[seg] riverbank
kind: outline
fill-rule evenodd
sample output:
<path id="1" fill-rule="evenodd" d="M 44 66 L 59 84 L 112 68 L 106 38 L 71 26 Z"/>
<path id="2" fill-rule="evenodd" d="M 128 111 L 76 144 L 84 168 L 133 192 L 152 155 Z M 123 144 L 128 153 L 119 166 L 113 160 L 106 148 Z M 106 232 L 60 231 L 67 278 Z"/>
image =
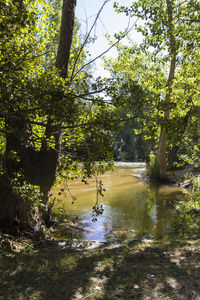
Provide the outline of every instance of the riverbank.
<path id="1" fill-rule="evenodd" d="M 200 299 L 200 240 L 194 240 L 178 242 L 148 242 L 136 244 L 114 245 L 110 246 L 102 244 L 96 247 L 83 248 L 79 251 L 72 249 L 63 247 L 51 242 L 41 242 L 35 245 L 30 242 L 21 240 L 12 244 L 12 250 L 8 244 L 3 243 L 1 248 L 0 299 L 25 299 L 36 300 L 43 299 L 47 300 L 109 299 L 180 299 L 186 300 L 193 299 Z"/>
<path id="2" fill-rule="evenodd" d="M 122 299 L 126 300 L 133 299 L 154 299 L 158 300 L 165 299 L 200 300 L 200 239 L 197 226 L 196 239 L 162 241 L 137 239 L 119 244 L 109 244 L 97 242 L 71 242 L 64 240 L 42 240 L 35 242 L 22 238 L 15 238 L 11 236 L 0 234 L 0 300 L 64 300 L 93 299 L 97 300 Z M 190 204 L 188 208 L 189 218 L 193 219 L 199 212 L 195 203 L 193 203 L 195 210 Z M 183 218 L 184 225 L 188 220 Z M 188 229 L 191 230 L 191 222 Z"/>

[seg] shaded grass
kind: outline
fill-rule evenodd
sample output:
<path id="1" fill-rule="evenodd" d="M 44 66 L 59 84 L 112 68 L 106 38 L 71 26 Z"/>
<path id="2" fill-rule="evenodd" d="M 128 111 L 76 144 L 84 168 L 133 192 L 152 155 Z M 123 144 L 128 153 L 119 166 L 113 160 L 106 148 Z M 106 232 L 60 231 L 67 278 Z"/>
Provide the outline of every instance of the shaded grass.
<path id="1" fill-rule="evenodd" d="M 4 247 L 1 252 L 0 263 L 0 299 L 41 299 L 52 300 L 67 299 L 71 300 L 80 299 L 170 299 L 200 299 L 200 241 L 194 241 L 170 243 L 162 242 L 156 242 L 137 245 L 122 245 L 115 248 L 111 247 L 105 247 L 93 250 L 72 251 L 68 249 L 58 250 L 57 244 L 45 244 L 41 247 L 26 247 L 19 252 L 13 251 Z"/>

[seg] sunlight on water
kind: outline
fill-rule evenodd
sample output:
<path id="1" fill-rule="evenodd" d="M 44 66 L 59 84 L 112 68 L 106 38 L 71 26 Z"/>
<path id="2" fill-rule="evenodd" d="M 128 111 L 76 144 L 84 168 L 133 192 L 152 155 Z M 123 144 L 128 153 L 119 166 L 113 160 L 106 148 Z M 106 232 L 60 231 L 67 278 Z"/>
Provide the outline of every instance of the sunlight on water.
<path id="1" fill-rule="evenodd" d="M 157 184 L 148 183 L 143 181 L 140 176 L 145 170 L 145 163 L 128 163 L 120 162 L 116 164 L 116 170 L 108 172 L 101 176 L 105 190 L 104 197 L 99 198 L 99 205 L 102 205 L 104 209 L 103 215 L 98 216 L 96 223 L 92 221 L 92 208 L 95 204 L 96 200 L 96 184 L 94 179 L 89 179 L 87 186 L 79 179 L 67 183 L 71 193 L 78 198 L 73 205 L 71 199 L 69 192 L 66 197 L 60 197 L 70 218 L 73 216 L 78 216 L 78 222 L 73 227 L 74 234 L 81 236 L 83 240 L 94 241 L 111 241 L 120 242 L 124 240 L 132 240 L 137 237 L 144 238 L 157 238 L 161 239 L 173 236 L 177 229 L 174 221 L 173 210 L 174 204 L 178 201 L 184 200 L 186 195 L 184 190 L 174 186 L 160 186 Z M 54 196 L 59 192 L 61 187 L 53 189 Z"/>

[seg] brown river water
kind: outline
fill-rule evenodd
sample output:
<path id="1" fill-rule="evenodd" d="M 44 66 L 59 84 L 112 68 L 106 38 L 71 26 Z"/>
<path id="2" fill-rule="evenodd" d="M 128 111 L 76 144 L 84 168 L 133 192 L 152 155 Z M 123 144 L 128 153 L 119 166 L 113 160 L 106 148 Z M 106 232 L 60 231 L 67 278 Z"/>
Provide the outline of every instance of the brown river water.
<path id="1" fill-rule="evenodd" d="M 174 212 L 174 206 L 181 201 L 186 201 L 188 194 L 185 190 L 178 187 L 146 182 L 142 180 L 141 175 L 145 170 L 145 163 L 127 163 L 117 162 L 115 171 L 107 172 L 100 177 L 103 183 L 103 188 L 105 189 L 104 196 L 99 198 L 99 203 L 104 209 L 103 214 L 97 217 L 97 221 L 93 222 L 92 209 L 96 201 L 96 184 L 95 179 L 89 180 L 87 186 L 78 179 L 68 182 L 69 191 L 78 198 L 73 204 L 69 193 L 65 196 L 59 196 L 63 204 L 70 219 L 77 216 L 76 221 L 72 226 L 70 230 L 74 237 L 80 238 L 81 240 L 107 242 L 118 242 L 135 240 L 140 239 L 170 239 L 177 235 L 179 228 L 177 224 Z M 53 193 L 55 197 L 63 186 L 62 185 L 53 189 Z"/>

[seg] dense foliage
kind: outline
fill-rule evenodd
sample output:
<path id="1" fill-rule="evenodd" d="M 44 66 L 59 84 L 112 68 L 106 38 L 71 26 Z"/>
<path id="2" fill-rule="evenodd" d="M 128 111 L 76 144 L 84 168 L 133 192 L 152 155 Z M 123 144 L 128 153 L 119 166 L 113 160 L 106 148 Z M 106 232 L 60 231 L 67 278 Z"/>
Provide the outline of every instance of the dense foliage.
<path id="1" fill-rule="evenodd" d="M 76 170 L 76 175 L 86 177 L 97 172 L 101 172 L 110 167 L 112 160 L 112 146 L 113 130 L 116 126 L 118 118 L 114 108 L 103 101 L 102 93 L 107 89 L 106 83 L 100 79 L 94 80 L 89 72 L 79 71 L 87 58 L 83 48 L 79 54 L 80 41 L 77 37 L 77 30 L 67 28 L 68 32 L 68 43 L 69 53 L 62 53 L 62 46 L 59 53 L 55 56 L 55 51 L 51 51 L 52 39 L 58 35 L 53 18 L 54 12 L 47 1 L 25 1 L 21 2 L 3 0 L 0 7 L 1 11 L 0 25 L 1 31 L 1 50 L 0 54 L 1 64 L 1 151 L 1 168 L 0 189 L 1 193 L 0 204 L 1 211 L 0 216 L 0 225 L 9 228 L 27 229 L 38 232 L 49 222 L 53 201 L 50 197 L 50 190 L 57 176 L 68 178 L 71 170 Z M 68 16 L 63 14 L 63 18 L 71 19 L 71 25 L 74 21 L 73 7 L 76 1 L 65 0 L 63 5 L 68 5 L 67 10 Z M 67 69 L 64 74 L 58 59 L 65 61 Z M 60 35 L 66 29 L 62 23 Z M 74 36 L 71 47 L 70 41 L 74 30 Z M 104 165 L 103 160 L 111 163 Z M 66 58 L 70 56 L 68 64 Z M 97 95 L 101 92 L 101 96 Z"/>
<path id="2" fill-rule="evenodd" d="M 138 26 L 136 22 L 136 28 L 141 34 L 143 38 L 142 42 L 138 46 L 133 40 L 129 39 L 129 45 L 118 45 L 118 59 L 111 59 L 107 61 L 106 66 L 114 74 L 122 78 L 128 82 L 132 81 L 140 85 L 140 86 L 146 94 L 146 103 L 149 103 L 148 108 L 141 117 L 141 121 L 146 129 L 144 133 L 148 132 L 148 137 L 157 137 L 156 154 L 156 163 L 159 167 L 157 176 L 161 179 L 166 179 L 166 153 L 174 146 L 180 145 L 180 141 L 192 140 L 188 135 L 189 131 L 188 123 L 190 119 L 197 120 L 196 116 L 192 114 L 199 105 L 199 17 L 199 2 L 191 0 L 186 1 L 164 0 L 159 1 L 149 0 L 147 1 L 139 0 L 133 1 L 131 7 L 120 6 L 115 3 L 115 7 L 118 12 L 123 12 L 132 17 L 136 17 L 141 21 Z"/>

